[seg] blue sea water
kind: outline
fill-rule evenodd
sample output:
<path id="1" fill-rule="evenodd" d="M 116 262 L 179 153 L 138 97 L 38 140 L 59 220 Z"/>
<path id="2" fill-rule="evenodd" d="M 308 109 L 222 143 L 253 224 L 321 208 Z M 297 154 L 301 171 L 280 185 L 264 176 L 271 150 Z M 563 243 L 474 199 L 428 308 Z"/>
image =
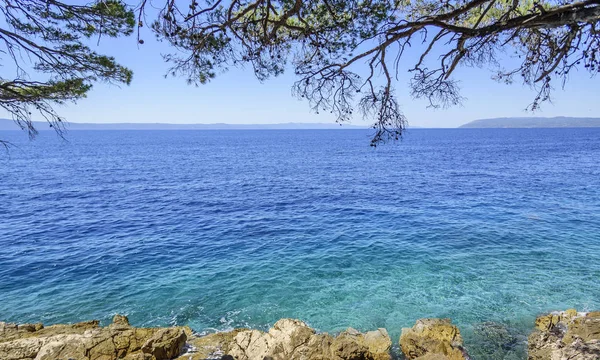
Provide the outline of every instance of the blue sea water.
<path id="1" fill-rule="evenodd" d="M 500 358 L 523 358 L 524 337 L 532 328 L 535 316 L 543 312 L 574 307 L 580 310 L 600 309 L 600 129 L 470 129 L 410 130 L 401 142 L 370 149 L 368 130 L 176 131 L 71 131 L 65 143 L 49 132 L 30 143 L 20 131 L 0 134 L 18 146 L 0 156 L 0 321 L 57 323 L 99 319 L 106 324 L 115 313 L 127 314 L 135 326 L 189 325 L 198 331 L 226 330 L 235 327 L 267 328 L 281 317 L 299 318 L 320 331 L 336 332 L 351 326 L 363 331 L 385 326 L 396 342 L 402 327 L 410 327 L 418 317 L 449 317 L 461 327 L 471 351 L 480 359 L 496 357 L 483 349 L 477 330 L 483 322 L 492 321 L 506 326 L 517 337 L 515 348 L 505 349 Z"/>

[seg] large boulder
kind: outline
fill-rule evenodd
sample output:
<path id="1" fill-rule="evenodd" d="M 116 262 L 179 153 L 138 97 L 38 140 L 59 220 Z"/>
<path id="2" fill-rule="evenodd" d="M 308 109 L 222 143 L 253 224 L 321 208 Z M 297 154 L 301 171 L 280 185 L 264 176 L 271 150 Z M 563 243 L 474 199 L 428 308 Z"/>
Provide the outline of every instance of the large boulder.
<path id="1" fill-rule="evenodd" d="M 392 342 L 385 328 L 363 334 L 353 329 L 349 329 L 334 337 L 326 333 L 318 334 L 311 328 L 301 321 L 292 319 L 281 319 L 267 332 L 255 330 L 238 330 L 234 332 L 208 335 L 203 337 L 189 339 L 190 348 L 187 353 L 181 356 L 179 360 L 220 359 L 251 360 L 368 360 L 391 360 L 390 351 Z"/>
<path id="2" fill-rule="evenodd" d="M 528 356 L 529 360 L 560 360 L 564 359 L 577 360 L 595 360 L 600 359 L 600 312 L 594 312 L 584 313 L 572 309 L 562 312 L 555 312 L 540 316 L 536 320 L 536 328 L 533 333 L 529 336 L 528 343 Z"/>
<path id="3" fill-rule="evenodd" d="M 419 319 L 412 328 L 403 328 L 401 333 L 400 344 L 402 350 L 406 358 L 410 360 L 414 359 L 423 360 L 456 360 L 469 359 L 463 347 L 463 341 L 459 329 L 451 323 L 450 319 L 434 319 Z"/>
<path id="4" fill-rule="evenodd" d="M 99 326 L 97 321 L 87 322 L 70 325 L 56 325 L 44 328 L 40 325 L 22 325 L 0 324 L 0 360 L 46 360 L 69 359 L 104 360 L 122 359 L 137 360 L 167 360 L 179 356 L 186 341 L 186 328 L 139 328 L 131 327 L 126 317 L 117 315 L 110 326 L 103 328 Z"/>
<path id="5" fill-rule="evenodd" d="M 164 328 L 166 329 L 161 329 L 154 333 L 154 335 L 147 340 L 141 348 L 142 352 L 149 355 L 154 359 L 172 359 L 180 355 L 188 337 L 182 328 Z"/>
<path id="6" fill-rule="evenodd" d="M 369 349 L 371 353 L 380 355 L 385 354 L 389 354 L 392 345 L 392 341 L 386 329 L 382 328 L 377 329 L 379 330 L 371 331 L 365 333 L 364 338 L 364 343 Z M 380 356 L 381 360 L 386 357 Z"/>
<path id="7" fill-rule="evenodd" d="M 390 359 L 390 351 L 392 343 L 391 339 L 385 329 L 381 328 L 375 331 L 371 331 L 363 334 L 354 329 L 350 328 L 337 336 L 333 341 L 332 346 L 334 355 L 342 359 L 362 359 L 385 360 Z"/>
<path id="8" fill-rule="evenodd" d="M 297 358 L 298 354 L 304 354 L 311 350 L 305 348 L 310 340 L 311 336 L 315 334 L 314 330 L 301 321 L 292 319 L 281 319 L 275 323 L 273 327 L 266 333 L 261 332 L 257 330 L 250 330 L 239 332 L 234 338 L 230 348 L 228 354 L 239 360 L 245 360 L 262 359 L 270 357 L 275 360 Z"/>

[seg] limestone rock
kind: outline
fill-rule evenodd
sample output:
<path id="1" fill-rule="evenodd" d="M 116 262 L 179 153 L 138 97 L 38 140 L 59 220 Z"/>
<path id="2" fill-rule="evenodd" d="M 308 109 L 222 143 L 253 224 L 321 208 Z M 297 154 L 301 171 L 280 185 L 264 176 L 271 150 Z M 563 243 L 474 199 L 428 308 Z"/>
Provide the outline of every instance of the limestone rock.
<path id="1" fill-rule="evenodd" d="M 595 360 L 600 359 L 600 312 L 580 313 L 573 309 L 562 312 L 555 312 L 545 315 L 539 316 L 536 320 L 536 329 L 529 337 L 528 349 L 529 353 L 528 360 L 561 360 L 565 359 L 578 360 Z"/>
<path id="2" fill-rule="evenodd" d="M 129 320 L 127 317 L 127 316 L 116 314 L 113 318 L 112 324 L 110 324 L 114 327 L 129 327 L 130 325 Z"/>
<path id="3" fill-rule="evenodd" d="M 64 360 L 68 359 L 103 360 L 124 359 L 133 360 L 167 360 L 179 356 L 186 340 L 186 328 L 136 328 L 130 326 L 126 317 L 117 315 L 111 325 L 105 328 L 99 327 L 98 322 L 94 321 L 67 325 L 56 325 L 44 328 L 40 325 L 25 325 L 16 326 L 4 323 L 0 324 L 0 360 Z"/>
<path id="4" fill-rule="evenodd" d="M 181 351 L 186 343 L 187 337 L 184 330 L 180 328 L 167 328 L 158 330 L 150 339 L 149 338 L 141 348 L 142 352 L 150 355 L 157 359 L 172 359 L 180 355 Z"/>
<path id="5" fill-rule="evenodd" d="M 332 347 L 334 339 L 331 335 L 326 333 L 322 334 L 315 334 L 310 337 L 308 341 L 305 345 L 300 347 L 294 352 L 293 359 L 299 360 L 310 359 L 323 360 L 334 359 L 336 358 Z"/>
<path id="6" fill-rule="evenodd" d="M 35 360 L 45 360 L 68 359 L 84 359 L 86 354 L 86 347 L 83 335 L 75 334 L 73 335 L 57 335 L 46 339 L 46 341 L 40 349 L 35 358 Z"/>
<path id="7" fill-rule="evenodd" d="M 392 345 L 392 341 L 386 329 L 380 327 L 378 330 L 365 333 L 364 338 L 364 342 L 368 348 L 371 353 L 376 354 L 389 354 Z M 380 356 L 375 359 L 383 359 L 387 357 Z"/>
<path id="8" fill-rule="evenodd" d="M 0 342 L 0 359 L 7 360 L 19 360 L 32 359 L 36 357 L 44 342 L 40 339 L 36 338 L 27 338 L 29 339 L 6 341 L 8 342 Z"/>
<path id="9" fill-rule="evenodd" d="M 386 330 L 381 328 L 375 331 L 368 332 L 363 334 L 354 329 L 350 328 L 342 333 L 332 341 L 333 358 L 350 359 L 363 359 L 385 360 L 390 359 L 390 351 L 392 342 Z"/>
<path id="10" fill-rule="evenodd" d="M 463 347 L 463 341 L 459 330 L 456 326 L 452 325 L 450 319 L 419 319 L 412 328 L 403 328 L 400 339 L 400 345 L 403 352 L 407 359 L 430 360 L 438 359 L 443 360 L 454 360 L 469 359 Z"/>
<path id="11" fill-rule="evenodd" d="M 364 337 L 357 331 L 351 328 L 346 331 L 338 335 L 333 341 L 330 346 L 332 358 L 335 359 L 371 359 L 368 348 L 364 343 Z"/>
<path id="12" fill-rule="evenodd" d="M 97 321 L 86 322 L 69 325 L 55 325 L 44 328 L 41 324 L 28 324 L 20 325 L 0 323 L 0 360 L 114 360 L 118 359 L 131 360 L 165 360 L 169 359 L 188 360 L 224 359 L 239 360 L 390 360 L 391 340 L 385 328 L 363 334 L 351 328 L 334 337 L 326 333 L 320 334 L 301 321 L 292 319 L 283 319 L 276 322 L 268 332 L 244 329 L 239 329 L 226 333 L 197 336 L 187 327 L 163 328 L 138 328 L 131 326 L 126 316 L 116 315 L 108 327 L 100 327 Z"/>
<path id="13" fill-rule="evenodd" d="M 268 333 L 266 334 L 256 330 L 250 330 L 238 333 L 235 337 L 229 353 L 231 355 L 236 359 L 242 360 L 253 359 L 262 359 L 269 355 L 269 352 L 275 350 L 270 348 L 269 344 L 269 340 L 271 340 L 271 346 L 275 345 L 274 341 Z"/>
<path id="14" fill-rule="evenodd" d="M 248 329 L 237 329 L 229 332 L 216 333 L 198 337 L 193 335 L 191 331 L 187 333 L 188 337 L 188 342 L 184 354 L 180 356 L 177 360 L 221 360 L 224 355 L 228 353 L 233 340 L 238 333 Z"/>
<path id="15" fill-rule="evenodd" d="M 256 330 L 238 330 L 234 332 L 210 335 L 190 340 L 191 349 L 178 360 L 221 359 L 228 358 L 238 360 L 261 360 L 265 359 L 276 360 L 387 360 L 391 359 L 389 351 L 392 343 L 385 329 L 381 329 L 364 334 L 352 329 L 343 332 L 335 338 L 328 334 L 316 334 L 314 330 L 299 320 L 287 319 L 281 319 L 267 333 Z"/>
<path id="16" fill-rule="evenodd" d="M 21 324 L 19 325 L 11 323 L 0 322 L 0 341 L 5 341 L 22 337 L 29 333 L 41 330 L 44 326 L 40 323 L 34 324 Z"/>
<path id="17" fill-rule="evenodd" d="M 284 356 L 293 353 L 298 347 L 307 343 L 310 338 L 315 332 L 312 328 L 308 327 L 304 322 L 293 319 L 281 319 L 275 323 L 268 333 L 271 337 L 266 337 L 270 340 L 268 344 L 273 348 L 273 352 L 275 356 L 280 355 Z"/>

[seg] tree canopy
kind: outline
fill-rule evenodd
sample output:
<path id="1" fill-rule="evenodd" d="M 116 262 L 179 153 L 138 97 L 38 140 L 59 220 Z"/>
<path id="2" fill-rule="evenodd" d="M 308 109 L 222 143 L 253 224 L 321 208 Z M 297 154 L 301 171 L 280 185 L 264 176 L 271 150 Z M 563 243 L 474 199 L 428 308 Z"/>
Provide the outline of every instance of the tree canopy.
<path id="1" fill-rule="evenodd" d="M 43 116 L 59 133 L 63 128 L 62 119 L 52 106 L 84 97 L 95 81 L 103 81 L 128 84 L 132 78 L 132 71 L 116 63 L 114 58 L 96 53 L 85 44 L 86 39 L 103 36 L 114 37 L 131 34 L 135 28 L 135 13 L 119 0 L 105 0 L 86 5 L 74 5 L 52 0 L 0 0 L 0 7 L 0 39 L 2 59 L 5 73 L 0 76 L 0 106 L 11 114 L 16 122 L 33 137 L 37 132 L 32 123 L 32 116 Z"/>
<path id="2" fill-rule="evenodd" d="M 530 107 L 533 111 L 549 98 L 555 83 L 564 84 L 573 69 L 586 69 L 592 76 L 600 70 L 600 0 L 567 1 L 563 0 L 352 0 L 168 0 L 142 1 L 135 7 L 135 15 L 120 2 L 103 1 L 87 6 L 75 7 L 52 1 L 1 0 L 6 4 L 1 7 L 11 31 L 0 29 L 7 47 L 20 47 L 40 58 L 36 69 L 59 77 L 42 83 L 28 82 L 21 88 L 20 79 L 3 80 L 2 93 L 2 107 L 10 108 L 17 118 L 27 124 L 23 104 L 76 99 L 85 94 L 93 80 L 129 82 L 132 74 L 109 58 L 94 53 L 80 43 L 80 37 L 104 34 L 111 36 L 128 35 L 137 22 L 138 36 L 147 22 L 159 38 L 165 40 L 177 50 L 164 58 L 171 65 L 170 74 L 184 76 L 191 84 L 204 84 L 231 66 L 251 67 L 259 81 L 292 70 L 298 78 L 293 86 L 293 94 L 307 100 L 314 111 L 329 111 L 336 115 L 338 122 L 348 121 L 356 111 L 373 122 L 374 134 L 371 145 L 400 137 L 406 124 L 395 90 L 400 72 L 408 71 L 411 78 L 408 86 L 413 97 L 427 99 L 431 107 L 443 107 L 461 102 L 455 70 L 462 66 L 490 67 L 496 80 L 508 83 L 517 81 L 535 88 L 535 93 Z M 148 18 L 150 5 L 160 7 L 158 18 Z M 33 42 L 34 37 L 56 46 L 48 48 Z"/>

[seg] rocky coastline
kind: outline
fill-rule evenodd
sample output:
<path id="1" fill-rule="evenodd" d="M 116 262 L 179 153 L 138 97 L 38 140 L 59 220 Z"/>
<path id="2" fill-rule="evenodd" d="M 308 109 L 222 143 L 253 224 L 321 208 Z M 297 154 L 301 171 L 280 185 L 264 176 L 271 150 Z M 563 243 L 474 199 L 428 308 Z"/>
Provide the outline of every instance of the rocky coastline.
<path id="1" fill-rule="evenodd" d="M 393 342 L 385 328 L 363 333 L 350 328 L 335 336 L 325 333 L 318 333 L 300 320 L 280 319 L 266 332 L 248 329 L 236 329 L 232 331 L 199 336 L 188 327 L 140 328 L 131 326 L 126 316 L 116 315 L 109 326 L 101 327 L 98 320 L 66 325 L 16 324 L 0 322 L 0 360 L 110 360 L 116 359 L 137 360 L 202 360 L 206 359 L 233 360 L 393 360 L 391 350 Z M 535 328 L 528 338 L 528 360 L 600 360 L 600 312 L 582 313 L 572 309 L 538 316 L 535 323 Z M 462 360 L 471 359 L 458 327 L 452 324 L 450 319 L 419 319 L 412 328 L 403 328 L 398 342 L 405 360 Z"/>

